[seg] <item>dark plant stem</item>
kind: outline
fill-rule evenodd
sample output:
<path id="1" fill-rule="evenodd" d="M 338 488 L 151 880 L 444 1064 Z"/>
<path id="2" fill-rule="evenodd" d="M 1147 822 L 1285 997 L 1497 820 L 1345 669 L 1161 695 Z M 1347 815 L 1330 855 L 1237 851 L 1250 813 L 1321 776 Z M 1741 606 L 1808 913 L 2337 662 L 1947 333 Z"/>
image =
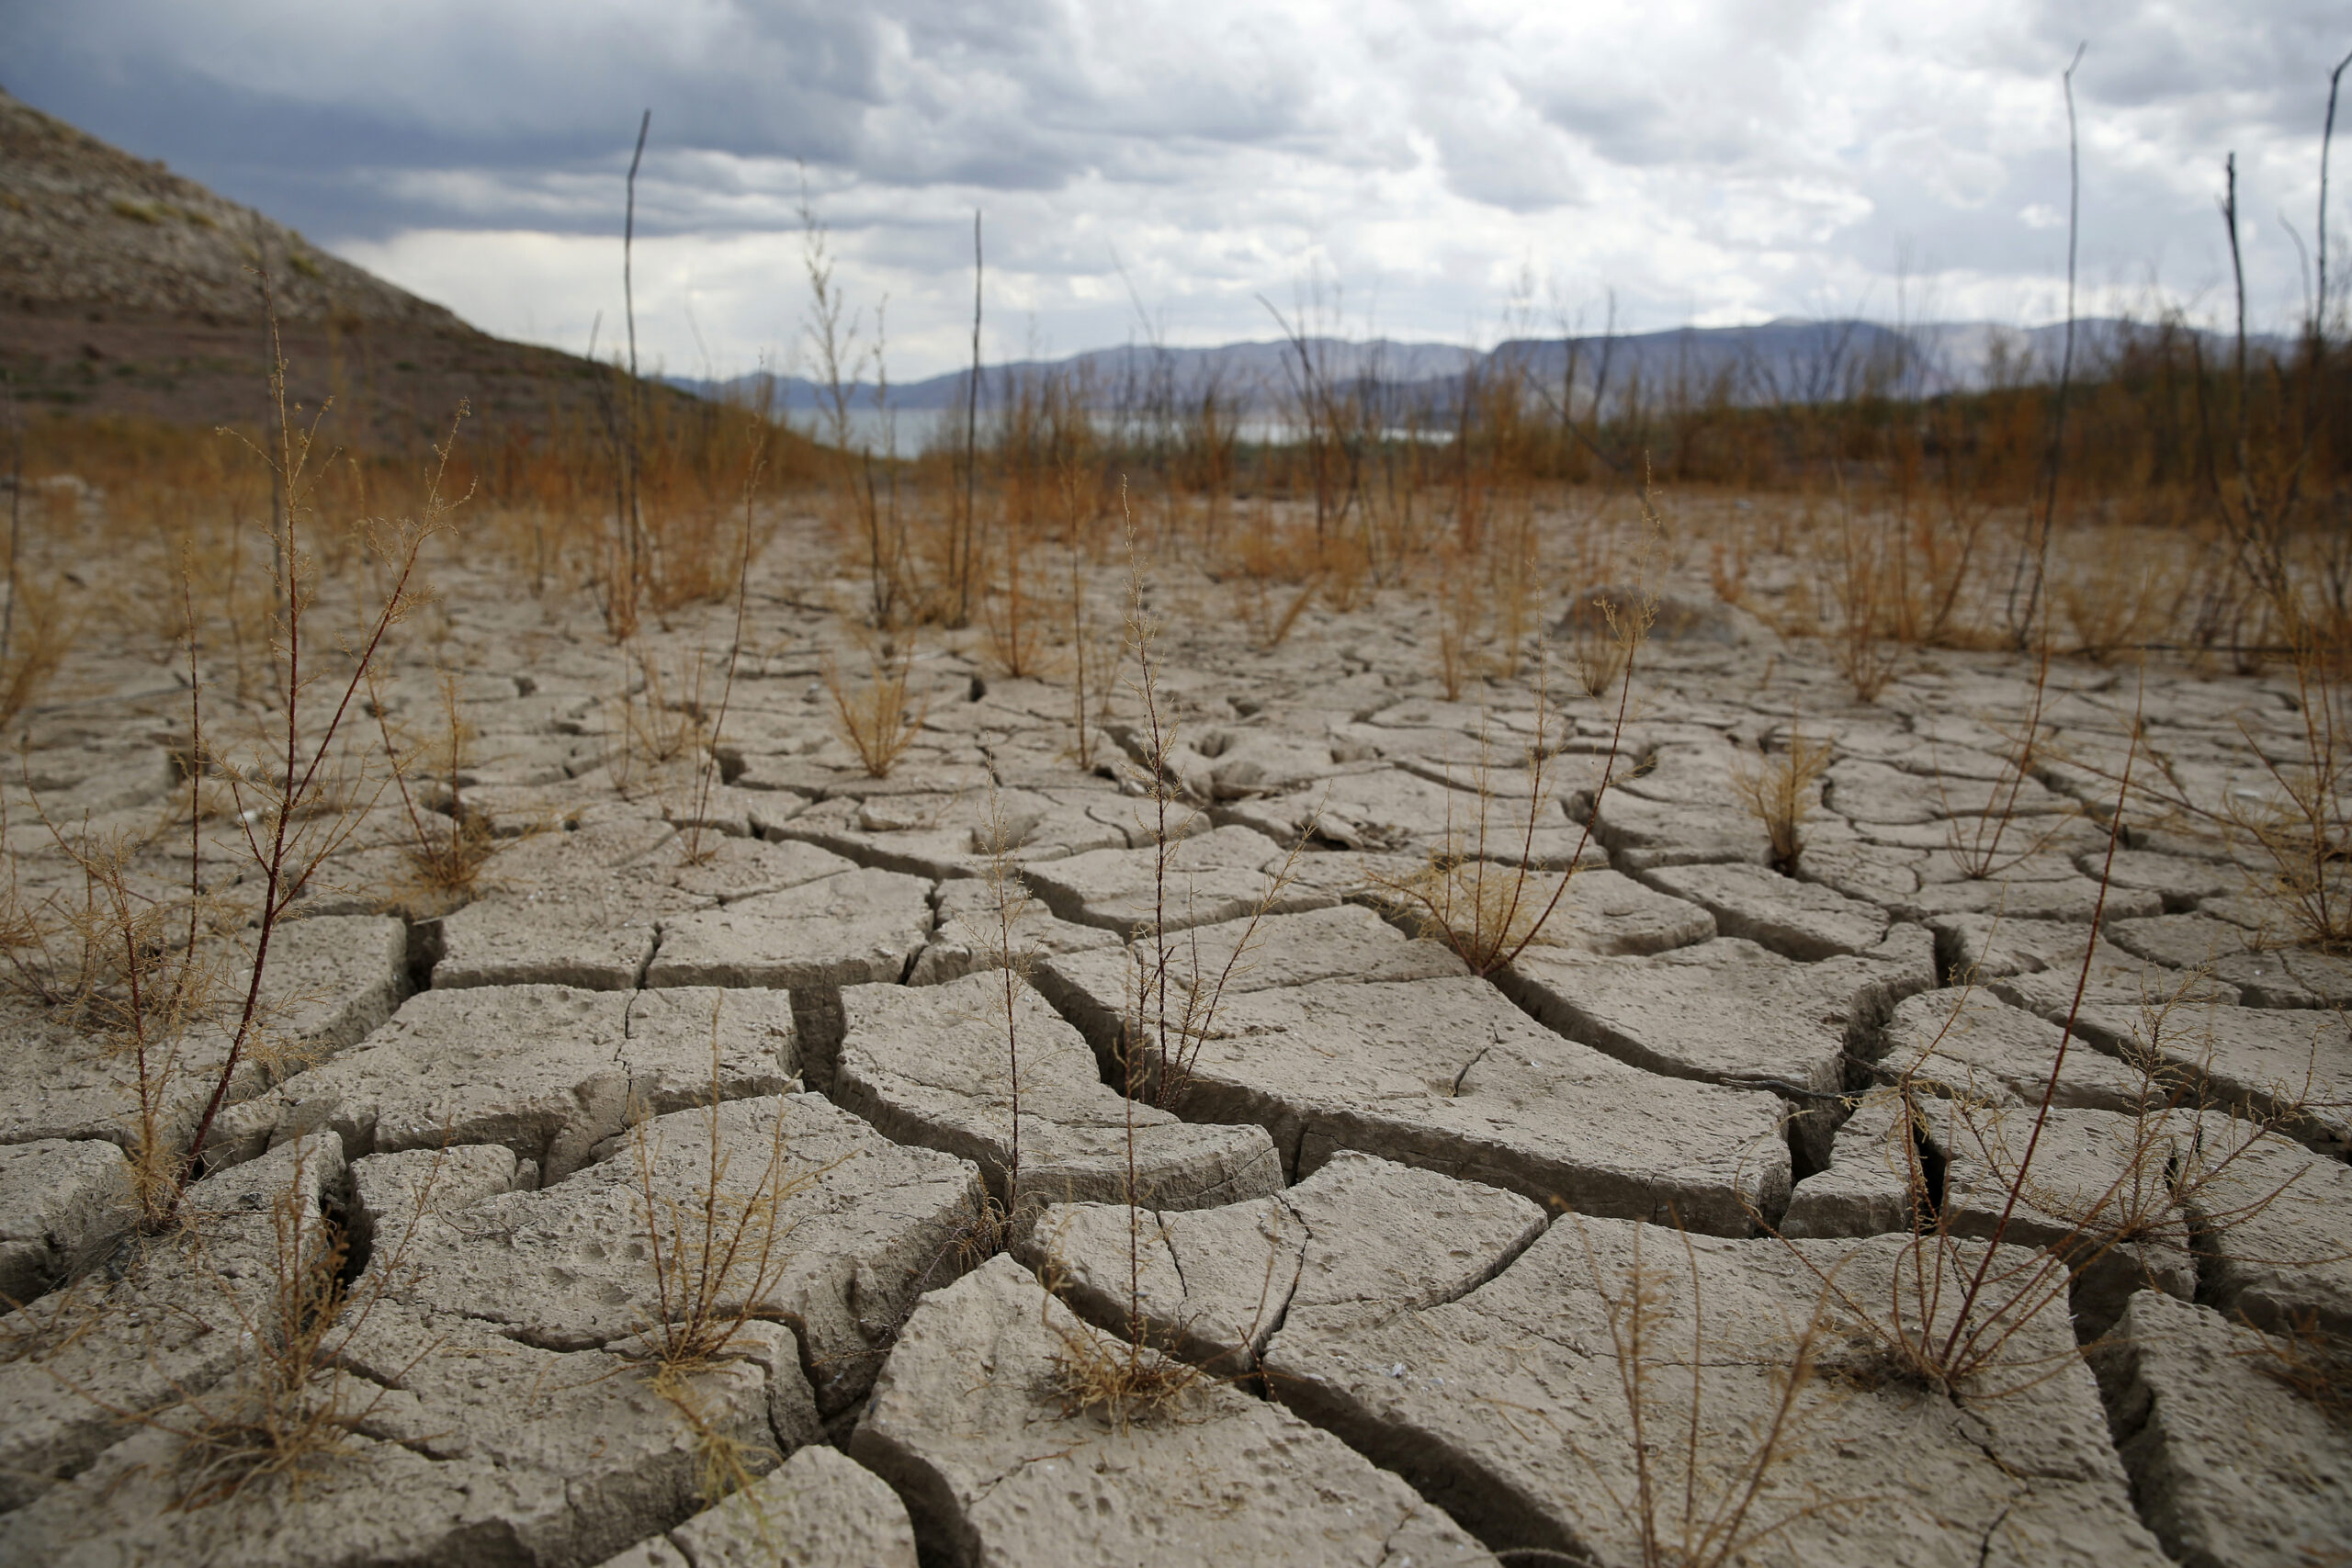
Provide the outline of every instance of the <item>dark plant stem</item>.
<path id="1" fill-rule="evenodd" d="M 2346 53 L 2330 71 L 2328 101 L 2324 118 L 2319 171 L 2316 288 L 2310 333 L 2314 346 L 2324 348 L 2326 335 L 2328 231 L 2327 227 L 2328 187 L 2333 130 L 2336 115 L 2341 76 L 2352 63 L 2352 53 Z"/>
<path id="2" fill-rule="evenodd" d="M 0 670 L 5 670 L 12 644 L 18 583 L 18 565 L 21 536 L 21 502 L 23 488 L 23 433 L 12 385 L 5 373 L 0 373 L 0 397 L 6 398 L 11 457 L 9 536 L 5 608 L 0 608 Z"/>
<path id="3" fill-rule="evenodd" d="M 2139 714 L 2135 712 L 2132 733 L 2123 765 L 2084 957 L 2079 967 L 2065 1022 L 2037 1109 L 2028 1143 L 2006 1193 L 2001 1213 L 1985 1246 L 1938 1360 L 1948 1368 L 1963 1342 L 1973 1343 L 1983 1329 L 1970 1327 L 1973 1310 L 2023 1192 L 2041 1135 L 2045 1130 L 2066 1058 L 2075 1032 L 2102 926 L 2139 740 Z"/>
<path id="4" fill-rule="evenodd" d="M 2021 556 L 2018 574 L 2014 574 L 2008 605 L 2011 635 L 2016 647 L 2021 651 L 2044 592 L 2050 546 L 2054 526 L 2076 335 L 2076 288 L 2079 221 L 2079 164 L 2076 115 L 2072 82 L 2086 49 L 2086 42 L 2079 45 L 2062 79 L 2069 129 L 2069 193 L 2065 328 L 2060 374 L 2054 396 L 2051 436 L 2044 465 L 2042 504 L 2034 550 L 2033 575 L 2022 617 L 2017 614 L 2018 578 L 2025 564 Z"/>
<path id="5" fill-rule="evenodd" d="M 728 671 L 711 734 L 708 739 L 687 853 L 689 863 L 699 863 L 701 856 L 700 841 L 714 775 L 718 764 L 718 750 L 737 674 L 746 620 L 749 568 L 752 553 L 753 497 L 764 459 L 764 452 L 755 457 L 744 488 L 744 514 L 738 570 L 738 588 Z"/>
<path id="6" fill-rule="evenodd" d="M 624 288 L 629 368 L 628 402 L 628 446 L 624 456 L 626 513 L 620 522 L 625 533 L 629 578 L 628 599 L 633 611 L 641 568 L 640 434 L 640 389 L 633 298 L 634 188 L 650 128 L 650 107 L 644 110 L 626 182 L 624 247 Z"/>
<path id="7" fill-rule="evenodd" d="M 967 392 L 967 422 L 964 485 L 964 535 L 960 563 L 957 570 L 958 625 L 968 624 L 976 544 L 977 415 L 982 383 L 981 353 L 983 264 L 981 212 L 976 209 L 973 227 L 975 275 L 971 372 Z"/>

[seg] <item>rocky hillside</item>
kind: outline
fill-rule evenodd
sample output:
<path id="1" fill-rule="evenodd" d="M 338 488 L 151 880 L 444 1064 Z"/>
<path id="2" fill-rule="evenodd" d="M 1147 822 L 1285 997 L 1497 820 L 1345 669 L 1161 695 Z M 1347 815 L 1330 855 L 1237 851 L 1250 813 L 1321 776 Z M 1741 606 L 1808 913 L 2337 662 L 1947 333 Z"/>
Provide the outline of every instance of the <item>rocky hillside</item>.
<path id="1" fill-rule="evenodd" d="M 255 263 L 267 262 L 281 319 L 297 322 L 384 323 L 430 331 L 469 333 L 456 316 L 310 245 L 300 234 L 167 169 L 113 147 L 0 91 L 0 299 L 25 314 L 107 312 L 198 319 L 211 322 L 256 320 L 262 314 Z"/>
<path id="2" fill-rule="evenodd" d="M 404 449 L 444 430 L 460 399 L 477 412 L 476 427 L 540 429 L 593 400 L 597 371 L 584 359 L 481 333 L 452 313 L 312 246 L 302 235 L 165 168 L 98 140 L 0 91 L 0 372 L 17 403 L 57 419 L 119 413 L 201 425 L 258 419 L 264 412 L 267 346 L 255 263 L 267 263 L 295 395 L 311 405 L 334 397 L 338 441 Z"/>

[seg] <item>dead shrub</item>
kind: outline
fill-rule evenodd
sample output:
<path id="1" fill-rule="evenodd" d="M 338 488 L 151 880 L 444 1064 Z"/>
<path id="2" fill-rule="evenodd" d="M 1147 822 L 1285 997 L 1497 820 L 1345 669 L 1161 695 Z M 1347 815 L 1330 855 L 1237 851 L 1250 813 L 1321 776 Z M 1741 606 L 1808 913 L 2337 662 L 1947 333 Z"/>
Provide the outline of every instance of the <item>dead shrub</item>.
<path id="1" fill-rule="evenodd" d="M 1807 739 L 1793 718 L 1784 748 L 1777 753 L 1762 752 L 1752 761 L 1744 756 L 1735 760 L 1731 775 L 1732 786 L 1749 814 L 1764 825 L 1770 843 L 1773 869 L 1794 877 L 1804 845 L 1802 828 L 1814 807 L 1814 787 L 1829 765 L 1833 750 L 1832 741 Z"/>
<path id="2" fill-rule="evenodd" d="M 887 649 L 874 656 L 868 679 L 854 694 L 843 682 L 837 664 L 829 656 L 823 667 L 823 679 L 834 708 L 840 735 L 852 748 L 870 777 L 886 778 L 910 746 L 927 713 L 927 703 L 910 703 L 908 687 L 913 655 L 911 649 L 894 658 Z"/>
<path id="3" fill-rule="evenodd" d="M 703 1167 L 683 1200 L 667 1194 L 659 1167 L 660 1145 L 650 1114 L 640 1114 L 631 1135 L 640 1230 L 654 1275 L 657 1319 L 641 1329 L 665 1388 L 722 1359 L 745 1325 L 770 1311 L 767 1301 L 790 1262 L 785 1205 L 823 1173 L 795 1172 L 787 1146 L 782 1105 L 772 1105 L 773 1132 L 764 1148 L 754 1151 L 761 1167 L 749 1183 L 729 1181 L 734 1160 L 722 1122 L 720 1002 L 712 1008 L 710 1087 L 703 1110 L 706 1145 Z"/>

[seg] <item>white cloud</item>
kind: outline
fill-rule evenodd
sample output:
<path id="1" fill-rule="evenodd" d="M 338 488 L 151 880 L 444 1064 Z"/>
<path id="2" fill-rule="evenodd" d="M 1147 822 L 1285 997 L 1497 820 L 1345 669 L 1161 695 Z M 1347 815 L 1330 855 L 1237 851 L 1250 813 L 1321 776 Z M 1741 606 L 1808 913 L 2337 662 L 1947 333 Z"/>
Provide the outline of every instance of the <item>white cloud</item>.
<path id="1" fill-rule="evenodd" d="M 869 307 L 887 294 L 899 374 L 945 369 L 965 353 L 971 209 L 989 215 L 992 353 L 1092 346 L 1135 331 L 1127 281 L 1180 342 L 1268 335 L 1261 293 L 1285 304 L 1310 274 L 1341 282 L 1346 327 L 1428 339 L 1490 333 L 1526 275 L 1597 325 L 1607 288 L 1633 327 L 1892 307 L 1896 282 L 1943 311 L 2030 319 L 2049 310 L 2064 260 L 2065 120 L 2057 75 L 2080 39 L 2085 280 L 2147 277 L 2188 299 L 2226 276 L 2211 207 L 2223 151 L 2239 153 L 2257 314 L 2292 310 L 2301 276 L 2281 210 L 2309 237 L 2325 68 L 2352 43 L 2352 24 L 2320 0 L 2004 0 L 1898 8 L 1862 0 L 416 0 L 399 7 L 324 7 L 297 0 L 83 0 L 29 22 L 37 80 L 101 135 L 141 101 L 237 107 L 242 141 L 137 146 L 206 176 L 208 157 L 327 244 L 496 331 L 579 348 L 596 312 L 618 320 L 620 175 L 639 105 L 655 111 L 639 210 L 639 339 L 675 369 L 700 360 L 687 310 L 722 370 L 791 344 L 801 296 L 794 213 L 804 164 L 842 254 L 841 279 Z M 271 137 L 273 119 L 317 130 Z"/>

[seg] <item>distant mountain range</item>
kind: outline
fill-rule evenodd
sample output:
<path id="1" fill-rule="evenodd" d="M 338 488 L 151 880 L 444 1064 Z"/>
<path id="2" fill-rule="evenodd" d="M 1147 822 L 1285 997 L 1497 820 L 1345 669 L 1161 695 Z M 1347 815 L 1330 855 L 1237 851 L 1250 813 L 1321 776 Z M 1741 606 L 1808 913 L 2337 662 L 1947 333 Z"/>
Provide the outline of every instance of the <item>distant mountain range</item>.
<path id="1" fill-rule="evenodd" d="M 1758 325 L 1506 342 L 1484 351 L 1456 345 L 1327 338 L 1248 342 L 1209 348 L 1166 348 L 1133 344 L 1052 359 L 983 366 L 981 408 L 1001 407 L 1021 386 L 1059 378 L 1099 411 L 1145 411 L 1171 402 L 1195 402 L 1211 390 L 1246 414 L 1272 415 L 1287 405 L 1307 376 L 1325 385 L 1374 388 L 1400 410 L 1450 411 L 1468 378 L 1515 368 L 1549 399 L 1568 386 L 1580 413 L 1599 399 L 1611 412 L 1634 401 L 1714 395 L 1745 405 L 1831 400 L 1868 390 L 1913 397 L 2054 378 L 2064 352 L 2064 324 L 2018 329 L 1985 322 L 1933 322 L 1900 328 L 1859 319 L 1815 321 L 1784 318 Z M 956 371 L 888 388 L 889 407 L 914 414 L 962 409 L 971 373 Z M 2145 324 L 2100 317 L 2076 322 L 2075 374 L 2090 376 Z M 775 406 L 798 419 L 821 418 L 833 407 L 831 388 L 803 376 L 773 378 Z M 745 395 L 758 391 L 762 378 L 754 374 L 720 382 L 673 378 L 673 385 L 706 395 Z M 876 409 L 876 385 L 863 380 L 842 388 L 854 415 Z M 2285 339 L 2249 338 L 2255 352 L 2284 352 Z M 2227 353 L 2225 334 L 2204 333 L 2207 354 Z"/>

